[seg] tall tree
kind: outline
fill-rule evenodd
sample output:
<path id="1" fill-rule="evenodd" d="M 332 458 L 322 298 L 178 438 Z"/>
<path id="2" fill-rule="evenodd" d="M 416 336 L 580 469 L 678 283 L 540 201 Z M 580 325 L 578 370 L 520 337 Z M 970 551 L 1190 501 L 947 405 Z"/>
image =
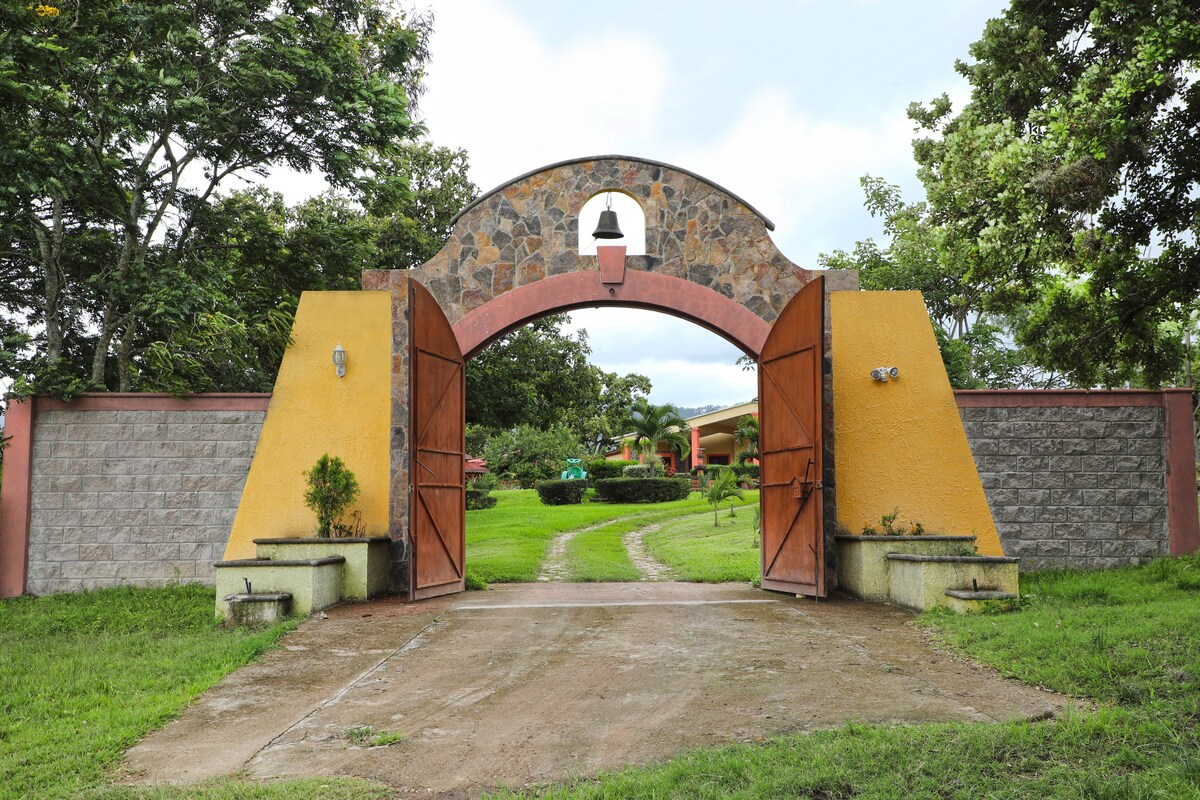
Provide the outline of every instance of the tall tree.
<path id="1" fill-rule="evenodd" d="M 32 325 L 44 327 L 40 373 L 72 372 L 80 349 L 90 357 L 83 378 L 95 386 L 130 387 L 134 346 L 151 311 L 174 298 L 157 295 L 164 269 L 187 269 L 180 257 L 196 231 L 197 215 L 208 207 L 219 187 L 236 177 L 262 174 L 276 166 L 323 173 L 332 186 L 357 190 L 375 165 L 394 155 L 397 145 L 418 131 L 407 115 L 427 57 L 428 18 L 398 16 L 381 0 L 66 0 L 48 4 L 9 4 L 0 8 L 0 170 L 0 226 L 5 270 L 38 287 L 36 302 L 17 310 Z"/>
<path id="2" fill-rule="evenodd" d="M 400 192 L 386 180 L 365 184 L 371 199 L 365 208 L 344 193 L 327 192 L 289 208 L 280 195 L 259 187 L 224 196 L 197 213 L 192 236 L 175 263 L 160 268 L 156 297 L 170 297 L 151 308 L 132 346 L 133 387 L 140 390 L 175 391 L 270 391 L 287 341 L 300 294 L 308 290 L 348 290 L 358 288 L 363 268 L 408 268 L 430 259 L 442 246 L 452 214 L 475 198 L 476 189 L 467 176 L 467 154 L 421 142 L 400 144 L 389 170 L 408 179 L 410 190 Z"/>
<path id="3" fill-rule="evenodd" d="M 876 290 L 921 290 L 930 315 L 950 381 L 955 388 L 1005 388 L 1026 387 L 1049 388 L 1063 384 L 1060 374 L 1036 367 L 1034 355 L 1026 348 L 1013 344 L 1014 325 L 1005 314 L 993 312 L 997 297 L 1010 289 L 992 275 L 968 268 L 977 261 L 968 244 L 953 227 L 939 224 L 927 202 L 905 203 L 897 186 L 869 175 L 861 180 L 869 212 L 882 220 L 887 243 L 883 248 L 870 239 L 856 243 L 853 252 L 837 251 L 819 256 L 822 267 L 859 270 L 862 288 Z"/>
<path id="4" fill-rule="evenodd" d="M 1200 18 L 1194 2 L 1179 0 L 1015 0 L 1002 17 L 990 21 L 970 51 L 974 62 L 956 65 L 972 86 L 971 101 L 955 116 L 945 96 L 926 106 L 913 105 L 909 115 L 931 135 L 914 143 L 932 219 L 954 249 L 970 282 L 989 287 L 987 309 L 1016 317 L 1015 336 L 1044 368 L 1061 370 L 1079 385 L 1164 382 L 1177 379 L 1185 363 L 1181 332 L 1190 325 L 1200 293 L 1200 70 Z"/>
<path id="5" fill-rule="evenodd" d="M 607 372 L 589 363 L 590 350 L 586 329 L 574 335 L 562 331 L 567 315 L 549 315 L 509 333 L 474 357 L 467 365 L 467 422 L 495 430 L 507 430 L 523 424 L 545 431 L 558 425 L 567 428 L 594 453 L 621 433 L 620 425 L 635 399 L 650 393 L 650 379 L 635 373 L 620 375 Z"/>

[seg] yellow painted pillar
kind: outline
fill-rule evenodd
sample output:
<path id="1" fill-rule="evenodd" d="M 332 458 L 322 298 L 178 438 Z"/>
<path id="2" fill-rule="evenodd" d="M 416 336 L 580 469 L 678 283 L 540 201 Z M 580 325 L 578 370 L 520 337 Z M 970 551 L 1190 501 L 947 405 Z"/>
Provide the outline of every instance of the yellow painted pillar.
<path id="1" fill-rule="evenodd" d="M 898 512 L 898 522 L 908 527 L 919 521 L 929 534 L 975 535 L 977 549 L 983 555 L 1003 555 L 1001 543 L 969 446 L 924 303 L 920 292 L 844 292 L 830 293 L 836 462 L 836 519 L 842 533 L 859 533 L 867 523 L 879 528 L 881 515 Z M 895 366 L 899 377 L 883 381 L 871 379 L 872 369 Z"/>

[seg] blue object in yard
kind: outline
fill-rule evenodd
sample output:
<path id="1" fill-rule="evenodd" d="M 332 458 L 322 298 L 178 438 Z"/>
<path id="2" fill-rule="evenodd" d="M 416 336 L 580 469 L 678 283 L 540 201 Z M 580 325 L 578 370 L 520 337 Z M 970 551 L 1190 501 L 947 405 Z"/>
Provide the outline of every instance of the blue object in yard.
<path id="1" fill-rule="evenodd" d="M 568 468 L 561 473 L 561 480 L 578 480 L 587 478 L 587 472 L 580 467 L 581 459 L 574 458 L 567 459 Z"/>

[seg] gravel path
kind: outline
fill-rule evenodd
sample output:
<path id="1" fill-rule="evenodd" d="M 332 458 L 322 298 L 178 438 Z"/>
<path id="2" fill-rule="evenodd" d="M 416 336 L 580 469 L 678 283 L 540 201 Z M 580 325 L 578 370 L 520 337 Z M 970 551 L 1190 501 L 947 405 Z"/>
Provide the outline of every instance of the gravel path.
<path id="1" fill-rule="evenodd" d="M 644 539 L 645 535 L 662 529 L 662 524 L 653 524 L 627 533 L 623 536 L 623 542 L 635 566 L 641 574 L 644 581 L 663 581 L 675 579 L 671 568 L 654 558 L 645 548 Z"/>

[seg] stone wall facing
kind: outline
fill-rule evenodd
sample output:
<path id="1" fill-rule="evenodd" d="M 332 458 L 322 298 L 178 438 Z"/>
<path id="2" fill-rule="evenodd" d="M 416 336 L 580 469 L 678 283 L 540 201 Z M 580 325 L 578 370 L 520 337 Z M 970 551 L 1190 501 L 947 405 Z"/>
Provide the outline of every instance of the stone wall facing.
<path id="1" fill-rule="evenodd" d="M 1173 514 L 1168 500 L 1173 443 L 1177 452 L 1184 443 L 1172 441 L 1168 434 L 1168 393 L 1146 392 L 1049 393 L 1045 392 L 959 392 L 960 415 L 1006 554 L 1021 558 L 1022 570 L 1111 567 L 1139 563 L 1180 550 L 1187 523 L 1180 512 Z M 1190 457 L 1174 454 L 1191 477 L 1191 498 L 1175 505 L 1196 511 L 1193 448 Z M 1186 409 L 1190 431 L 1190 402 L 1185 402 Z"/>
<path id="2" fill-rule="evenodd" d="M 29 501 L 27 592 L 37 595 L 126 584 L 149 585 L 173 581 L 213 583 L 213 563 L 222 557 L 265 414 L 266 396 L 227 402 L 145 398 L 133 408 L 120 408 L 117 397 L 97 408 L 86 399 L 70 404 L 42 400 L 33 417 Z"/>

